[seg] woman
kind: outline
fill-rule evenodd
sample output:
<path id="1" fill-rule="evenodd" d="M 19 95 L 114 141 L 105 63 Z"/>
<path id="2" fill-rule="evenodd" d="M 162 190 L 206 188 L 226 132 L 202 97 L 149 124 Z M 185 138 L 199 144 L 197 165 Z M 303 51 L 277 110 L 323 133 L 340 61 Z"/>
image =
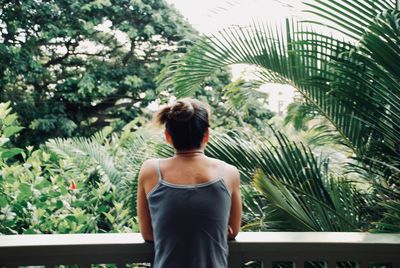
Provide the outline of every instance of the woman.
<path id="1" fill-rule="evenodd" d="M 209 109 L 202 103 L 193 99 L 183 99 L 161 109 L 155 116 L 158 123 L 165 126 L 165 140 L 174 147 L 175 153 L 173 157 L 159 160 L 155 159 L 148 160 L 143 163 L 139 175 L 137 208 L 140 228 L 143 238 L 147 241 L 154 241 L 155 249 L 154 268 L 220 268 L 227 267 L 228 246 L 227 239 L 234 239 L 239 232 L 242 212 L 241 201 L 239 186 L 240 182 L 239 173 L 235 167 L 216 159 L 210 158 L 204 155 L 204 151 L 209 135 Z"/>

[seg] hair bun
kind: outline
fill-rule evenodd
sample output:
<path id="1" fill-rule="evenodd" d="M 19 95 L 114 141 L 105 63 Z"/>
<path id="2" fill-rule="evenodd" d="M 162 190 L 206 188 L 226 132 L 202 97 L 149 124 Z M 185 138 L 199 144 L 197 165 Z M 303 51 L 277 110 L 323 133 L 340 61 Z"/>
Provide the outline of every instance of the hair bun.
<path id="1" fill-rule="evenodd" d="M 183 122 L 190 120 L 194 115 L 195 111 L 193 105 L 188 101 L 184 100 L 180 100 L 176 102 L 170 107 L 170 111 L 168 113 L 168 118 L 176 121 Z"/>

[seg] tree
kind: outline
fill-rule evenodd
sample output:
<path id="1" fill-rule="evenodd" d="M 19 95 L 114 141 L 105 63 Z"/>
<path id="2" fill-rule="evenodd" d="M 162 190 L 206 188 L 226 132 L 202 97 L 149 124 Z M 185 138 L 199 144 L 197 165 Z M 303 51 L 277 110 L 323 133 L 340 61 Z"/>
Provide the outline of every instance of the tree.
<path id="1" fill-rule="evenodd" d="M 94 1 L 80 0 L 75 1 L 53 0 L 3 1 L 0 6 L 0 23 L 1 27 L 0 44 L 0 102 L 11 101 L 14 110 L 20 115 L 21 123 L 25 128 L 21 131 L 18 141 L 21 145 L 38 144 L 51 137 L 81 135 L 89 136 L 99 129 L 108 125 L 121 126 L 140 114 L 140 109 L 156 98 L 154 78 L 162 67 L 160 59 L 167 53 L 178 48 L 182 40 L 194 40 L 196 33 L 177 11 L 164 1 L 146 0 L 98 0 Z"/>
<path id="2" fill-rule="evenodd" d="M 383 202 L 390 200 L 399 205 L 400 165 L 400 138 L 399 134 L 400 118 L 400 89 L 399 85 L 400 71 L 398 64 L 400 60 L 399 42 L 400 38 L 400 13 L 396 8 L 396 2 L 392 0 L 376 1 L 365 0 L 354 2 L 342 0 L 312 0 L 306 3 L 309 12 L 318 16 L 322 20 L 313 24 L 332 25 L 331 29 L 338 31 L 345 35 L 347 42 L 313 30 L 309 22 L 287 21 L 283 31 L 272 26 L 255 24 L 250 27 L 232 28 L 222 31 L 218 35 L 200 40 L 187 54 L 177 66 L 172 79 L 175 83 L 178 94 L 182 95 L 191 94 L 206 76 L 223 66 L 240 63 L 251 64 L 260 67 L 259 77 L 261 81 L 292 84 L 301 94 L 306 103 L 327 120 L 340 136 L 340 142 L 351 149 L 356 164 L 351 160 L 345 168 L 352 171 L 356 171 L 380 193 L 374 197 Z M 266 185 L 280 186 L 269 177 L 274 174 L 265 174 Z M 393 226 L 400 226 L 400 222 L 392 223 L 397 217 L 389 217 Z M 396 206 L 391 204 L 392 212 L 399 214 Z M 289 168 L 280 162 L 282 172 Z M 293 157 L 301 163 L 301 159 L 293 153 Z M 380 209 L 389 210 L 388 206 L 381 205 Z"/>
<path id="3" fill-rule="evenodd" d="M 261 133 L 265 133 L 266 122 L 274 116 L 273 112 L 269 110 L 266 106 L 268 99 L 268 94 L 254 90 L 250 90 L 256 86 L 250 81 L 247 82 L 241 79 L 229 83 L 224 87 L 220 89 L 212 86 L 206 86 L 201 90 L 196 91 L 195 98 L 205 98 L 209 104 L 213 107 L 213 112 L 216 116 L 213 116 L 212 125 L 213 128 L 225 131 L 228 130 L 235 130 L 239 128 L 246 129 L 250 129 Z M 210 85 L 210 78 L 206 79 L 206 84 Z"/>

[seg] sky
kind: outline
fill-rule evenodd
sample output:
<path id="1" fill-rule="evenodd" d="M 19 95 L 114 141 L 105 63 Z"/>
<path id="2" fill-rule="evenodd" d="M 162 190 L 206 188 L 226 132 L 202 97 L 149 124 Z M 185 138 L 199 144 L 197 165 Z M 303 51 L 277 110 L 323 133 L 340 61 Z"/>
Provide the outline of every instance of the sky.
<path id="1" fill-rule="evenodd" d="M 294 11 L 300 6 L 300 0 L 215 0 L 167 0 L 167 2 L 174 5 L 188 20 L 194 27 L 202 33 L 207 34 L 213 33 L 231 25 L 249 25 L 253 20 L 267 22 L 281 22 L 288 16 L 298 16 L 299 12 Z M 290 6 L 284 2 L 289 2 L 291 6 Z"/>

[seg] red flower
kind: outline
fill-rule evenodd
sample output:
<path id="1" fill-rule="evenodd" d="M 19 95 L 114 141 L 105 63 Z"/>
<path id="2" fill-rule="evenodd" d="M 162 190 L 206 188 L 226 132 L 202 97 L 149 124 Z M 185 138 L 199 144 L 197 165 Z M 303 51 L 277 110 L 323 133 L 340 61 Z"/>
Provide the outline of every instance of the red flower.
<path id="1" fill-rule="evenodd" d="M 72 190 L 76 190 L 77 188 L 77 187 L 74 181 L 72 179 L 71 185 L 70 183 L 70 187 Z"/>

